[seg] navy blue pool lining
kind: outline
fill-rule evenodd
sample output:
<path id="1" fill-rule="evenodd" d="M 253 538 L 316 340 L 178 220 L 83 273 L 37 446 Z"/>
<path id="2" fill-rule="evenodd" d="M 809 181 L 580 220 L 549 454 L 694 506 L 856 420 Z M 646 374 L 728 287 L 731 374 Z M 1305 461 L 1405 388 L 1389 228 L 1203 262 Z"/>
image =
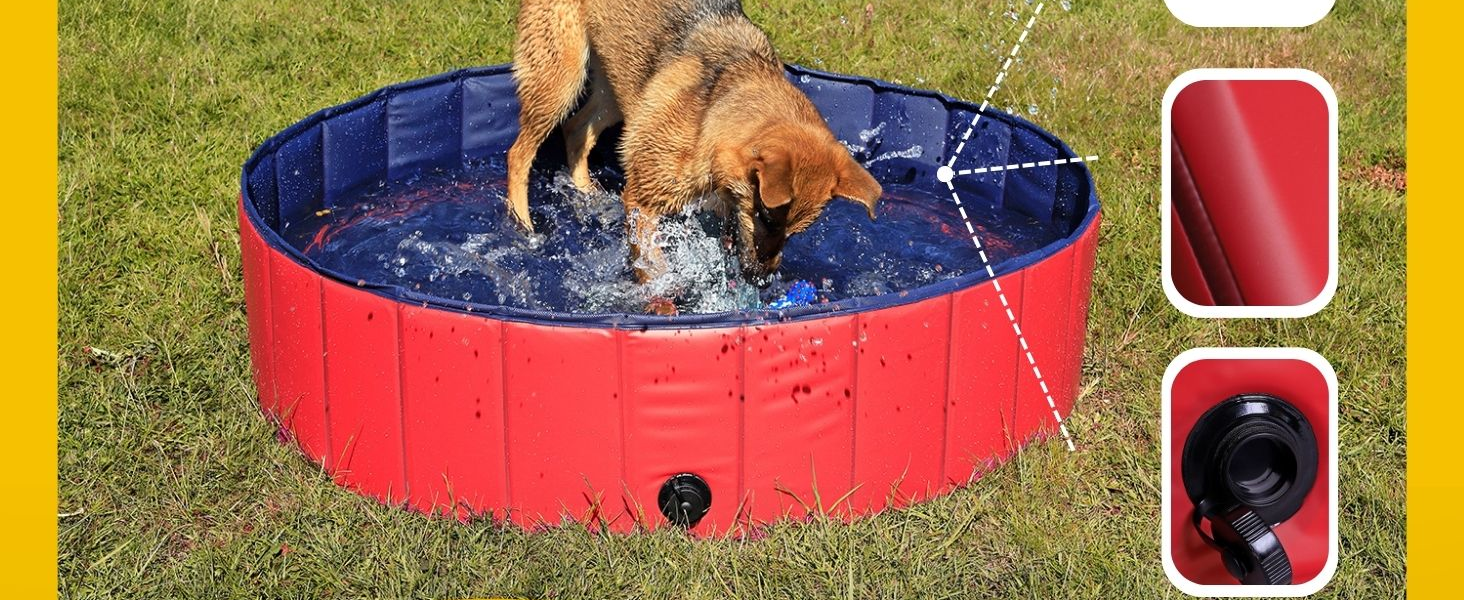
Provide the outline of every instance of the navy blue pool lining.
<path id="1" fill-rule="evenodd" d="M 283 253 L 305 268 L 340 282 L 395 301 L 504 320 L 545 325 L 627 329 L 709 328 L 788 322 L 865 312 L 913 303 L 961 290 L 989 280 L 984 269 L 975 269 L 968 274 L 903 291 L 874 296 L 860 297 L 781 310 L 770 309 L 670 316 L 616 313 L 586 314 L 547 311 L 452 300 L 417 292 L 395 285 L 368 282 L 322 266 L 283 240 L 280 234 L 263 220 L 250 193 L 249 176 L 260 162 L 295 137 L 326 120 L 407 91 L 463 79 L 509 73 L 510 64 L 463 69 L 384 87 L 351 101 L 318 111 L 264 141 L 243 165 L 240 183 L 244 214 L 270 250 Z M 1092 226 L 1100 208 L 1091 172 L 1084 163 L 1075 164 L 1087 181 L 1088 201 L 1084 217 L 1071 233 L 1034 251 L 992 265 L 997 277 L 1027 268 L 1071 246 Z M 916 89 L 867 78 L 826 72 L 795 65 L 785 66 L 792 76 L 808 76 L 835 82 L 865 85 L 875 90 L 937 99 L 950 111 L 960 108 L 975 114 L 978 106 L 932 91 Z M 1060 139 L 1022 118 L 989 108 L 981 117 L 1026 130 L 1072 157 L 1076 154 Z"/>

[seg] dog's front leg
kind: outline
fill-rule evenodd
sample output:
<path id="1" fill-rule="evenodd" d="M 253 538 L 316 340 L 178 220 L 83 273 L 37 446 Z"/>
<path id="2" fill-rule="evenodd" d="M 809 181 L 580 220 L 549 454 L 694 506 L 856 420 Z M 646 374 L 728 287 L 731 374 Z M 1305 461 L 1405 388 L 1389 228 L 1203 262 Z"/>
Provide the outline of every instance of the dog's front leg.
<path id="1" fill-rule="evenodd" d="M 629 199 L 634 191 L 628 188 L 623 196 L 627 198 L 625 205 L 627 213 L 626 222 L 631 265 L 638 282 L 644 284 L 664 274 L 667 268 L 663 251 L 656 239 L 657 228 L 660 215 L 658 211 Z"/>
<path id="2" fill-rule="evenodd" d="M 646 284 L 666 273 L 668 266 L 662 249 L 656 240 L 657 227 L 660 215 L 655 210 L 648 210 L 643 206 L 627 203 L 627 236 L 630 252 L 631 265 L 637 280 L 640 284 Z M 674 315 L 679 312 L 674 298 L 663 296 L 654 296 L 647 301 L 646 310 L 654 314 L 665 315 Z"/>
<path id="3" fill-rule="evenodd" d="M 678 212 L 700 191 L 699 182 L 705 178 L 706 169 L 694 167 L 702 109 L 695 94 L 695 84 L 701 80 L 700 62 L 686 57 L 663 67 L 647 85 L 639 101 L 626 114 L 626 127 L 621 140 L 621 161 L 626 170 L 626 181 L 621 198 L 626 210 L 631 259 L 637 280 L 646 283 L 666 273 L 669 266 L 656 239 L 657 222 L 661 216 Z M 687 177 L 688 173 L 702 173 L 701 177 Z"/>

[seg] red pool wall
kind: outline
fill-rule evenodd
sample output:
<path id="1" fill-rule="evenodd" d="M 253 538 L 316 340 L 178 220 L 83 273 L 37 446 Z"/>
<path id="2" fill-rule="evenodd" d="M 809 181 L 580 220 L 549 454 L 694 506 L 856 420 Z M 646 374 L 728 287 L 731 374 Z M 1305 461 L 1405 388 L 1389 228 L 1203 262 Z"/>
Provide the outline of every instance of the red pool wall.
<path id="1" fill-rule="evenodd" d="M 701 475 L 713 490 L 711 510 L 691 531 L 699 535 L 739 534 L 766 523 L 818 511 L 849 518 L 919 501 L 976 479 L 1035 438 L 1054 435 L 1058 427 L 992 284 L 883 309 L 790 322 L 707 328 L 633 330 L 540 325 L 394 302 L 363 289 L 323 277 L 267 245 L 251 221 L 240 220 L 251 356 L 261 407 L 284 435 L 343 485 L 379 500 L 427 513 L 504 520 L 529 529 L 572 522 L 619 531 L 666 526 L 655 502 L 662 481 L 682 471 Z M 1075 243 L 1025 269 L 998 278 L 1062 415 L 1069 414 L 1078 389 L 1098 223 L 1096 218 Z"/>

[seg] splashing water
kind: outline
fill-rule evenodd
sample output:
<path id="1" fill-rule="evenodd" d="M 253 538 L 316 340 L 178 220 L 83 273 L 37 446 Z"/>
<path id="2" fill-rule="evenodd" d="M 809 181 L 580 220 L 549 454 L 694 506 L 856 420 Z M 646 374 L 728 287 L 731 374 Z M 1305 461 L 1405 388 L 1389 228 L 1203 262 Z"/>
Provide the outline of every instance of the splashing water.
<path id="1" fill-rule="evenodd" d="M 455 173 L 429 175 L 392 184 L 338 201 L 338 207 L 284 227 L 285 239 L 323 267 L 364 283 L 394 286 L 458 303 L 586 314 L 645 313 L 654 299 L 673 298 L 681 313 L 714 313 L 763 309 L 800 281 L 814 282 L 816 303 L 902 291 L 980 270 L 982 264 L 949 197 L 915 187 L 888 183 L 873 223 L 856 203 L 833 200 L 813 227 L 789 239 L 780 271 L 763 282 L 743 278 L 732 231 L 710 203 L 695 204 L 679 214 L 661 217 L 655 244 L 663 251 L 668 272 L 645 285 L 636 282 L 628 258 L 624 209 L 614 188 L 619 185 L 618 173 L 602 168 L 593 175 L 612 190 L 585 195 L 575 190 L 564 172 L 552 177 L 536 172 L 531 180 L 530 205 L 537 233 L 525 234 L 506 216 L 502 165 L 482 166 Z M 1059 237 L 1049 226 L 1016 213 L 986 208 L 973 201 L 967 207 L 993 263 L 1037 249 Z M 918 158 L 922 151 L 918 148 L 887 152 L 869 161 Z"/>
<path id="2" fill-rule="evenodd" d="M 910 159 L 919 158 L 924 155 L 924 148 L 918 145 L 902 149 L 885 151 L 876 155 L 875 152 L 882 150 L 884 140 L 880 137 L 887 125 L 887 122 L 880 122 L 873 127 L 858 132 L 859 144 L 844 140 L 839 141 L 852 156 L 866 167 L 876 163 L 898 158 Z"/>
<path id="3" fill-rule="evenodd" d="M 867 145 L 882 133 L 887 124 L 886 122 L 881 122 L 874 127 L 875 128 L 860 131 L 858 136 L 863 144 Z"/>
<path id="4" fill-rule="evenodd" d="M 865 166 L 884 161 L 896 158 L 914 159 L 923 156 L 923 147 L 919 146 L 915 146 L 901 150 L 894 150 L 882 153 L 864 162 Z"/>

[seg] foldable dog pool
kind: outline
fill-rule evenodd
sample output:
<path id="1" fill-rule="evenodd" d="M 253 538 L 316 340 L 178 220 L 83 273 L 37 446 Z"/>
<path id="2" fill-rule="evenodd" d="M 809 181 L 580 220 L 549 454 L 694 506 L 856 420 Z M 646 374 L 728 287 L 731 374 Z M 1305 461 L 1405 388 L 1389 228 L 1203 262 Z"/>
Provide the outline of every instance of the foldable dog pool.
<path id="1" fill-rule="evenodd" d="M 847 519 L 926 499 L 973 481 L 1031 441 L 1058 433 L 1056 413 L 1068 415 L 1078 388 L 1099 216 L 1097 197 L 1086 165 L 1076 163 L 958 175 L 951 180 L 989 253 L 995 282 L 985 269 L 947 186 L 936 178 L 971 122 L 976 107 L 941 95 L 866 79 L 789 67 L 789 77 L 817 104 L 833 131 L 887 188 L 874 225 L 851 202 L 834 202 L 800 248 L 791 240 L 783 268 L 819 282 L 821 302 L 779 310 L 747 306 L 717 312 L 660 316 L 613 310 L 561 311 L 553 302 L 564 265 L 467 269 L 469 277 L 526 275 L 535 302 L 523 303 L 504 279 L 480 282 L 489 292 L 463 293 L 432 274 L 425 288 L 391 276 L 393 261 L 412 267 L 390 249 L 352 263 L 331 236 L 367 221 L 387 230 L 416 227 L 426 206 L 453 206 L 454 214 L 501 201 L 433 205 L 423 191 L 501 185 L 503 157 L 516 132 L 517 101 L 507 66 L 462 70 L 384 89 L 318 113 L 264 142 L 244 166 L 239 215 L 252 366 L 262 410 L 289 440 L 345 487 L 390 504 L 467 519 L 490 518 L 532 528 L 575 522 L 620 532 L 675 523 L 699 535 L 729 535 L 818 510 Z M 957 170 L 1073 157 L 1062 141 L 1022 119 L 988 110 L 954 164 Z M 926 264 L 921 277 L 871 287 L 838 274 L 841 266 L 883 257 Z M 546 142 L 534 179 L 553 178 L 560 141 Z M 613 142 L 597 149 L 597 174 L 614 180 Z M 550 226 L 543 244 L 563 243 Z M 329 226 L 310 223 L 350 214 Z"/>

